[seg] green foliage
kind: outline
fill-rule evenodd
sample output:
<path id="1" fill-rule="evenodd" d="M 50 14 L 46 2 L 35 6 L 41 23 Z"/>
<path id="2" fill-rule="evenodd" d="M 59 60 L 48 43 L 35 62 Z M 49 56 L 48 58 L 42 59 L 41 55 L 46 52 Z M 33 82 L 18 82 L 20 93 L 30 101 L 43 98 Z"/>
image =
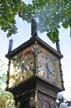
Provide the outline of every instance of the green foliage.
<path id="1" fill-rule="evenodd" d="M 14 108 L 15 108 L 15 102 L 13 94 L 7 91 L 0 90 L 0 108 L 11 108 L 9 107 Z"/>
<path id="2" fill-rule="evenodd" d="M 3 89 L 5 88 L 5 84 L 7 80 L 7 76 L 6 71 L 7 71 L 5 63 L 1 60 L 0 61 L 0 89 L 4 88 Z"/>
<path id="3" fill-rule="evenodd" d="M 7 31 L 8 32 L 7 35 L 8 37 L 12 35 L 13 32 L 15 35 L 17 28 L 16 27 L 16 23 L 15 16 L 16 16 L 18 11 L 21 10 L 22 6 L 22 1 L 20 0 L 0 0 L 0 26 L 2 30 L 6 32 Z"/>
<path id="4" fill-rule="evenodd" d="M 60 29 L 60 22 L 65 29 L 69 27 L 71 27 L 71 22 L 70 24 L 71 16 L 71 0 L 32 0 L 32 4 L 25 4 L 25 1 L 19 0 L 0 0 L 0 26 L 2 30 L 6 32 L 7 30 L 8 37 L 17 32 L 16 23 L 16 21 L 15 16 L 18 15 L 24 20 L 28 21 L 29 23 L 34 18 L 36 19 L 37 18 L 39 19 L 38 24 L 38 28 L 40 31 L 41 32 L 47 31 L 48 37 L 54 42 L 58 36 L 56 35 L 60 34 L 58 32 L 59 27 Z"/>
<path id="5" fill-rule="evenodd" d="M 11 108 L 9 107 L 14 108 L 15 108 L 15 103 L 13 94 L 7 91 L 1 89 L 3 89 L 6 88 L 2 86 L 6 86 L 4 84 L 6 83 L 7 77 L 6 72 L 6 68 L 5 64 L 1 59 L 0 62 L 0 108 Z"/>
<path id="6" fill-rule="evenodd" d="M 56 29 L 53 31 L 51 31 L 47 33 L 47 35 L 50 39 L 51 40 L 54 42 L 58 39 L 59 35 L 59 31 Z"/>

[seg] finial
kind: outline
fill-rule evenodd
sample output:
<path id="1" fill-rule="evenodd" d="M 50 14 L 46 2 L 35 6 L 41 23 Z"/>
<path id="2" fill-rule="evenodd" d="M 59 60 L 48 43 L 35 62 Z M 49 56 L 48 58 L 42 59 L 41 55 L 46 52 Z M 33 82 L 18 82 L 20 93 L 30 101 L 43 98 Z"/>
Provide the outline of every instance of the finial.
<path id="1" fill-rule="evenodd" d="M 13 41 L 11 38 L 9 41 L 9 43 L 8 54 L 11 50 L 12 52 Z"/>
<path id="2" fill-rule="evenodd" d="M 60 48 L 59 41 L 59 37 L 56 41 L 56 47 L 58 52 L 61 53 Z"/>
<path id="3" fill-rule="evenodd" d="M 31 35 L 33 36 L 37 36 L 37 23 L 34 18 L 33 20 L 32 18 L 31 23 Z"/>

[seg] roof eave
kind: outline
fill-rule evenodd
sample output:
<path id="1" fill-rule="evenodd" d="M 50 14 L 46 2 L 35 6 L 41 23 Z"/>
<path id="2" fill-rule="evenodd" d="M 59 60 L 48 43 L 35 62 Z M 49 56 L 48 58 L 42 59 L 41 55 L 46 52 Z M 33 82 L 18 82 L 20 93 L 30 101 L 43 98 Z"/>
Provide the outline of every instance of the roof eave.
<path id="1" fill-rule="evenodd" d="M 12 51 L 11 51 L 6 54 L 6 58 L 10 59 L 12 57 L 18 53 L 22 50 L 26 48 L 27 47 L 28 47 L 34 43 L 36 41 L 40 44 L 45 48 L 47 49 L 59 58 L 63 58 L 63 55 L 57 51 L 45 42 L 37 36 L 33 37 L 32 37 L 27 41 Z"/>

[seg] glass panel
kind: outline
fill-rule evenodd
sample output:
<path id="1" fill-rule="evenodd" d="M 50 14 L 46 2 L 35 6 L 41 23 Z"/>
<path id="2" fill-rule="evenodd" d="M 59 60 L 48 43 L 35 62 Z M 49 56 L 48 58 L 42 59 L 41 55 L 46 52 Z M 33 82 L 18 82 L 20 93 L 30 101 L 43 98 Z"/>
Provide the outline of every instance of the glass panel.
<path id="1" fill-rule="evenodd" d="M 26 49 L 20 53 L 16 55 L 16 56 L 12 58 L 10 68 L 10 75 L 9 80 L 10 78 L 9 83 L 9 87 L 15 85 L 19 84 L 20 82 L 27 79 L 33 75 L 34 67 L 34 57 L 32 53 L 32 48 L 30 47 Z"/>
<path id="2" fill-rule="evenodd" d="M 38 99 L 38 108 L 51 108 L 51 106 L 49 102 L 46 97 L 42 96 L 39 96 Z"/>
<path id="3" fill-rule="evenodd" d="M 39 97 L 38 100 L 38 108 L 46 108 L 46 102 L 44 98 L 43 97 Z"/>
<path id="4" fill-rule="evenodd" d="M 38 76 L 45 79 L 46 80 L 50 83 L 61 88 L 62 88 L 61 79 L 60 72 L 59 63 L 59 59 L 51 53 L 43 48 L 44 47 L 38 46 L 37 62 L 37 68 Z"/>

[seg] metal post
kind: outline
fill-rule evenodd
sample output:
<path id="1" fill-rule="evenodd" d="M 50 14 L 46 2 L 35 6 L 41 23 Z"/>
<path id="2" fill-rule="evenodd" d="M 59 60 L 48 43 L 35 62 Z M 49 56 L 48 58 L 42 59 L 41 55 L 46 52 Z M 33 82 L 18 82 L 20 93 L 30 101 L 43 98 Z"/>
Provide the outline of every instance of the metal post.
<path id="1" fill-rule="evenodd" d="M 38 91 L 36 89 L 35 94 L 35 108 L 38 108 L 38 96 L 37 98 Z"/>
<path id="2" fill-rule="evenodd" d="M 56 47 L 58 52 L 61 53 L 60 48 L 59 41 L 59 37 L 56 41 Z"/>

